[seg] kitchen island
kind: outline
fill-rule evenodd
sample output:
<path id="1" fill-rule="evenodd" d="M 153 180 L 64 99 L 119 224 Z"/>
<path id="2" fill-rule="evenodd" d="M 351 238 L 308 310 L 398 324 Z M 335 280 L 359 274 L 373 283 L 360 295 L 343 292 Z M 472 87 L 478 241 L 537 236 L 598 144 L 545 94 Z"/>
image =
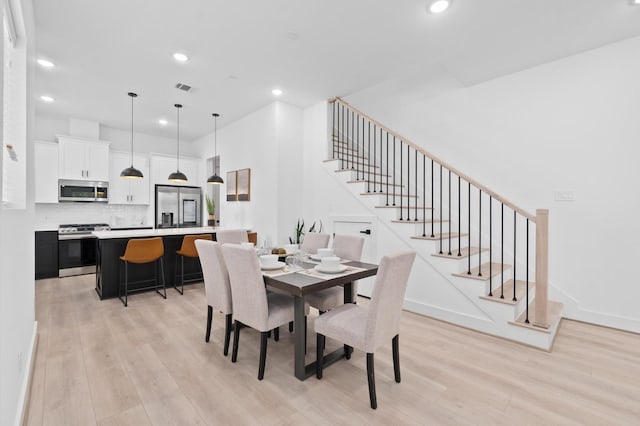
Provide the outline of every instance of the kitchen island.
<path id="1" fill-rule="evenodd" d="M 95 231 L 91 234 L 97 238 L 96 265 L 96 291 L 101 299 L 113 298 L 118 296 L 120 276 L 120 256 L 124 255 L 126 245 L 130 239 L 159 237 L 163 238 L 164 250 L 163 260 L 166 288 L 174 286 L 175 276 L 176 251 L 180 249 L 184 235 L 211 235 L 215 241 L 218 227 L 194 227 L 186 228 L 145 229 L 108 231 Z M 130 291 L 135 291 L 136 287 L 146 287 L 154 277 L 154 264 L 143 264 L 129 269 Z M 200 273 L 200 265 L 198 259 L 185 259 L 185 275 Z M 257 238 L 256 234 L 249 231 L 249 241 L 255 242 Z"/>

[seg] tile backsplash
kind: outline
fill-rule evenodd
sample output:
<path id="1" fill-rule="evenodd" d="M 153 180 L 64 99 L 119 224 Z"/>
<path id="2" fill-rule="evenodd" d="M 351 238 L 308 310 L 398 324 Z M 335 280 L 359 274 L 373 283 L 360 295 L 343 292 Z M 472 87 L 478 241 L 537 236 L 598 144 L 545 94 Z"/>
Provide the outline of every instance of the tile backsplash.
<path id="1" fill-rule="evenodd" d="M 35 204 L 35 225 L 36 229 L 50 228 L 57 228 L 59 224 L 90 223 L 106 223 L 113 227 L 153 226 L 151 206 L 137 205 L 115 205 L 95 203 L 61 203 L 57 204 Z"/>

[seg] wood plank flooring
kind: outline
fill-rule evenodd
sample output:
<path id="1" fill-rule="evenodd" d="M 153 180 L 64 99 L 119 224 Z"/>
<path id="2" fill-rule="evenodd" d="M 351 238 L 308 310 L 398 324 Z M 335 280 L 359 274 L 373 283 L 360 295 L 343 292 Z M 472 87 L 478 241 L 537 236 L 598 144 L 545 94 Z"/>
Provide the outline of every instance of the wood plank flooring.
<path id="1" fill-rule="evenodd" d="M 99 301 L 94 289 L 94 275 L 76 277 L 36 281 L 36 313 L 40 333 L 27 420 L 27 425 L 194 425 L 237 424 L 285 425 L 304 424 L 402 424 L 459 425 L 640 424 L 640 335 L 563 320 L 552 353 L 548 353 L 406 312 L 402 316 L 400 340 L 402 384 L 394 383 L 391 344 L 376 354 L 376 374 L 379 409 L 371 410 L 369 405 L 364 354 L 357 350 L 350 361 L 343 360 L 327 368 L 321 381 L 311 378 L 302 383 L 293 377 L 293 338 L 283 327 L 279 343 L 269 339 L 265 379 L 257 381 L 259 334 L 249 330 L 242 331 L 237 364 L 222 355 L 224 316 L 215 314 L 211 342 L 205 343 L 206 304 L 203 284 L 186 286 L 184 297 L 170 288 L 167 301 L 152 292 L 130 296 L 128 309 L 118 300 Z M 315 356 L 314 312 L 309 320 L 308 362 Z M 337 342 L 327 341 L 327 351 L 337 347 Z"/>

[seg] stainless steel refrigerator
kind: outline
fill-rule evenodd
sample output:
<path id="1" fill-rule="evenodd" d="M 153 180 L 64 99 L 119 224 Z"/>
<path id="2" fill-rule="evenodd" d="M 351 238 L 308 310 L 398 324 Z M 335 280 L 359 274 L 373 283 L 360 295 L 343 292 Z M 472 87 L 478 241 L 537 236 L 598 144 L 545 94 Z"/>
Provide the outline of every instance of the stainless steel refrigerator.
<path id="1" fill-rule="evenodd" d="M 202 189 L 199 187 L 164 185 L 155 185 L 155 228 L 202 227 Z"/>

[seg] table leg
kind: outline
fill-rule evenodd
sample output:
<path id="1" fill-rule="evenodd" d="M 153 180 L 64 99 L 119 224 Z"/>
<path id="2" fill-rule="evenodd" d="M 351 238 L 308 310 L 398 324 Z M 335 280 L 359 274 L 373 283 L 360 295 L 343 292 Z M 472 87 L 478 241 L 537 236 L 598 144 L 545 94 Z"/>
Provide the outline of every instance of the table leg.
<path id="1" fill-rule="evenodd" d="M 296 377 L 300 380 L 305 380 L 307 377 L 305 363 L 305 323 L 304 298 L 300 296 L 294 296 L 294 362 L 295 367 L 294 372 Z"/>
<path id="2" fill-rule="evenodd" d="M 352 290 L 353 284 L 354 283 L 350 282 L 344 285 L 344 302 L 345 304 L 354 302 L 352 295 Z M 353 348 L 347 345 L 344 345 L 344 353 L 346 358 L 349 360 L 353 351 Z"/>

